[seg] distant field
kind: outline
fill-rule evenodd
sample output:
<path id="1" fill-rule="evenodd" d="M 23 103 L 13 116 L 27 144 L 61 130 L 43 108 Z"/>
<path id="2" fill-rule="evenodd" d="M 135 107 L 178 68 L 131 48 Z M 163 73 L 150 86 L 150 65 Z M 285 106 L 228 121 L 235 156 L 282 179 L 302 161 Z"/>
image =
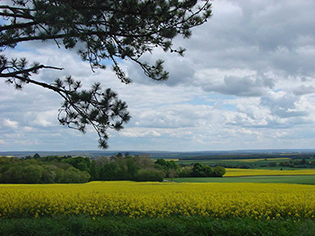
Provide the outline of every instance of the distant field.
<path id="1" fill-rule="evenodd" d="M 197 162 L 204 164 L 211 165 L 233 165 L 231 166 L 240 165 L 248 165 L 252 168 L 261 168 L 261 166 L 265 166 L 264 168 L 268 169 L 272 169 L 275 167 L 271 167 L 270 168 L 269 163 L 275 163 L 279 165 L 280 162 L 284 162 L 292 160 L 291 159 L 287 157 L 279 157 L 275 158 L 257 158 L 249 159 L 251 158 L 237 159 L 222 159 L 202 160 L 197 160 L 199 159 L 191 160 L 181 160 L 175 161 L 179 164 L 190 165 Z M 286 169 L 293 169 L 290 167 L 279 167 L 279 166 L 275 168 L 281 169 L 279 168 Z M 306 159 L 306 161 L 310 162 L 315 161 L 312 159 Z"/>
<path id="2" fill-rule="evenodd" d="M 264 162 L 268 161 L 269 162 L 286 161 L 291 160 L 290 158 L 261 158 L 257 159 L 231 159 L 221 160 L 217 160 L 205 161 L 204 163 L 210 162 L 208 163 L 210 163 L 214 161 L 233 162 L 243 162 L 247 163 L 258 162 Z"/>
<path id="3" fill-rule="evenodd" d="M 306 169 L 284 170 L 278 170 L 256 169 L 246 169 L 226 168 L 226 173 L 223 178 L 217 178 L 213 177 L 205 178 L 203 177 L 199 178 L 193 177 L 195 178 L 176 178 L 172 181 L 179 182 L 197 182 L 204 183 L 208 182 L 219 183 L 283 183 L 302 184 L 306 184 L 315 185 L 315 169 Z"/>
<path id="4" fill-rule="evenodd" d="M 263 159 L 259 158 L 261 159 L 230 159 L 226 161 L 230 161 L 243 162 L 251 162 L 266 161 L 281 161 L 292 160 L 289 158 L 267 158 Z"/>
<path id="5" fill-rule="evenodd" d="M 255 176 L 253 177 L 235 177 L 211 178 L 207 178 L 203 177 L 199 178 L 176 178 L 172 180 L 175 182 L 182 183 L 186 182 L 205 183 L 279 183 L 298 184 L 302 184 L 315 185 L 315 176 Z"/>
<path id="6" fill-rule="evenodd" d="M 315 178 L 315 169 L 305 169 L 285 170 L 277 170 L 257 169 L 243 169 L 231 168 L 227 168 L 224 177 L 231 177 L 250 176 L 283 176 L 302 175 L 314 175 L 313 177 Z"/>
<path id="7" fill-rule="evenodd" d="M 163 160 L 167 161 L 171 161 L 178 162 L 180 160 L 178 159 L 174 159 L 166 158 Z M 154 161 L 155 161 L 155 160 L 154 159 Z"/>

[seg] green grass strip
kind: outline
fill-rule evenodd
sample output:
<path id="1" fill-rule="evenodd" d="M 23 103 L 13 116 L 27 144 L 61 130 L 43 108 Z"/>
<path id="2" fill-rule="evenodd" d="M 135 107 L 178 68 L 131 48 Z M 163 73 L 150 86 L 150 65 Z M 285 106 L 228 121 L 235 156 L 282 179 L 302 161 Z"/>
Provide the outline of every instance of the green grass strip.
<path id="1" fill-rule="evenodd" d="M 245 219 L 219 220 L 211 218 L 199 217 L 183 217 L 160 219 L 137 219 L 125 217 L 108 217 L 104 218 L 100 217 L 93 218 L 81 215 L 82 216 L 68 216 L 48 217 L 36 219 L 6 219 L 0 220 L 0 235 L 7 236 L 12 236 L 17 235 L 22 236 L 26 235 L 41 236 L 55 235 L 80 236 L 115 235 L 120 236 L 136 236 L 147 235 L 151 236 L 155 235 L 162 236 L 166 235 L 179 236 L 185 235 L 192 236 L 206 235 L 239 236 L 251 236 L 255 235 L 282 236 L 292 235 L 315 236 L 315 222 L 310 220 L 296 222 L 292 220 L 275 220 L 269 221 Z"/>
<path id="2" fill-rule="evenodd" d="M 174 178 L 173 181 L 176 182 L 197 182 L 204 183 L 208 182 L 221 183 L 279 183 L 300 184 L 315 185 L 315 176 L 251 176 L 247 177 L 225 177 L 221 178 L 207 177 L 182 178 Z M 165 180 L 169 180 L 171 179 L 167 179 Z"/>

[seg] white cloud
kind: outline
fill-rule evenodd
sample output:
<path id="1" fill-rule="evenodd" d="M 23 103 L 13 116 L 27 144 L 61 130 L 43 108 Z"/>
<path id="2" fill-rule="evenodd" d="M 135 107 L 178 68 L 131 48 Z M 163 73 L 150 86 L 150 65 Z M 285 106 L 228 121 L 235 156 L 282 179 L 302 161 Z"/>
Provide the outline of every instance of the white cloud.
<path id="1" fill-rule="evenodd" d="M 15 121 L 8 119 L 4 119 L 4 123 L 3 121 L 4 126 L 8 127 L 12 129 L 17 129 L 19 124 L 17 121 Z"/>
<path id="2" fill-rule="evenodd" d="M 135 83 L 128 85 L 121 84 L 110 69 L 92 72 L 88 63 L 82 62 L 75 52 L 56 48 L 53 42 L 47 44 L 38 42 L 21 45 L 20 50 L 6 50 L 8 57 L 26 56 L 30 62 L 39 61 L 47 65 L 63 67 L 65 71 L 44 70 L 35 78 L 50 83 L 57 79 L 71 74 L 74 79 L 83 81 L 84 88 L 89 88 L 92 83 L 101 81 L 103 88 L 110 87 L 119 94 L 120 98 L 128 103 L 132 119 L 120 133 L 110 131 L 109 145 L 111 149 L 174 150 L 210 150 L 266 148 L 302 148 L 313 147 L 315 135 L 315 95 L 314 77 L 315 71 L 315 29 L 313 25 L 315 18 L 313 11 L 315 5 L 314 1 L 298 1 L 270 0 L 244 1 L 221 0 L 213 2 L 213 16 L 207 23 L 199 27 L 194 28 L 192 37 L 188 40 L 179 37 L 174 40 L 174 47 L 182 46 L 188 49 L 184 57 L 165 53 L 161 50 L 154 50 L 152 55 L 147 53 L 142 59 L 151 62 L 161 59 L 165 60 L 165 67 L 170 73 L 170 79 L 165 82 L 155 82 L 146 77 L 138 66 L 128 61 L 120 61 L 121 65 Z M 97 149 L 97 134 L 89 127 L 86 135 L 59 125 L 57 114 L 62 101 L 58 94 L 32 85 L 26 85 L 22 91 L 18 91 L 2 82 L 0 84 L 0 132 L 1 136 L 0 143 L 5 145 L 8 150 L 19 149 L 63 150 L 76 149 Z"/>
<path id="3" fill-rule="evenodd" d="M 24 126 L 26 127 L 23 127 L 23 130 L 27 132 L 29 132 L 33 130 L 33 128 L 28 126 Z"/>
<path id="4" fill-rule="evenodd" d="M 223 83 L 215 85 L 210 84 L 203 86 L 203 89 L 208 92 L 212 92 L 211 91 L 220 93 L 224 94 L 240 96 L 261 96 L 265 94 L 266 94 L 266 92 L 274 87 L 274 82 L 273 80 L 262 75 L 258 76 L 247 76 L 243 77 L 231 76 L 225 76 L 223 80 Z"/>
<path id="5" fill-rule="evenodd" d="M 57 115 L 57 111 L 55 110 L 50 110 L 52 111 L 34 112 L 27 112 L 26 115 L 27 118 L 30 123 L 31 124 L 43 127 L 50 127 L 57 126 L 58 124 Z"/>
<path id="6" fill-rule="evenodd" d="M 162 135 L 159 132 L 153 129 L 149 130 L 144 130 L 133 128 L 129 129 L 127 129 L 121 132 L 120 135 L 123 136 L 132 138 L 145 137 L 159 137 Z"/>
<path id="7" fill-rule="evenodd" d="M 271 113 L 280 117 L 283 118 L 302 116 L 308 116 L 311 110 L 315 109 L 314 108 L 311 104 L 309 104 L 307 100 L 292 94 L 290 94 L 283 92 L 279 92 L 277 93 L 270 93 L 267 95 L 261 98 L 261 105 L 268 107 L 271 111 Z"/>

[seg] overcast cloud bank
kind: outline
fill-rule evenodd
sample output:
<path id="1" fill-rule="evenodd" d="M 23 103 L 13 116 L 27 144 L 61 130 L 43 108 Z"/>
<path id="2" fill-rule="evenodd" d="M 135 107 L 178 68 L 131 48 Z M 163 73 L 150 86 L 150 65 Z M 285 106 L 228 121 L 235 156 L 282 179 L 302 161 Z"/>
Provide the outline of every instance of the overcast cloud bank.
<path id="1" fill-rule="evenodd" d="M 127 61 L 120 62 L 133 80 L 131 85 L 122 85 L 110 70 L 92 72 L 89 65 L 81 61 L 76 53 L 57 48 L 54 44 L 28 43 L 19 46 L 18 50 L 6 52 L 9 57 L 26 57 L 31 61 L 39 61 L 48 65 L 64 67 L 64 71 L 45 70 L 37 78 L 49 83 L 64 76 L 71 75 L 88 87 L 94 82 L 101 81 L 103 89 L 109 87 L 116 91 L 123 100 L 127 101 L 132 118 L 124 130 L 118 133 L 110 131 L 109 149 L 190 151 L 203 150 L 314 148 L 315 128 L 314 117 L 315 107 L 314 86 L 315 42 L 314 14 L 315 2 L 310 0 L 296 1 L 261 1 L 232 1 L 224 0 L 213 2 L 213 16 L 207 23 L 193 30 L 193 36 L 188 40 L 177 38 L 174 42 L 174 46 L 184 46 L 187 50 L 184 57 L 167 53 L 157 50 L 151 55 L 144 55 L 143 60 L 153 62 L 158 59 L 165 59 L 165 67 L 170 73 L 170 79 L 165 82 L 150 81 L 137 66 Z M 50 150 L 97 149 L 97 134 L 90 128 L 86 135 L 59 125 L 57 119 L 57 115 L 62 99 L 52 92 L 29 84 L 21 91 L 17 91 L 0 80 L 0 150 Z"/>

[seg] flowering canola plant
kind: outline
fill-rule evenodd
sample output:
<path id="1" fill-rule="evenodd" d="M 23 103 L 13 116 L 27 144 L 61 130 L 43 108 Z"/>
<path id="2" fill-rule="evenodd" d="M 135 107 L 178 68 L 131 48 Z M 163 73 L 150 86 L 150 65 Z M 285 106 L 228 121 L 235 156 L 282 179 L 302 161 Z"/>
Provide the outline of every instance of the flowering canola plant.
<path id="1" fill-rule="evenodd" d="M 284 219 L 288 218 L 301 219 L 313 219 L 315 215 L 315 186 L 307 185 L 283 184 L 227 183 L 157 183 L 147 182 L 141 183 L 123 181 L 119 182 L 92 182 L 85 184 L 17 185 L 0 185 L 0 218 L 9 218 L 51 216 L 63 214 L 68 215 L 84 214 L 92 216 L 111 216 L 148 217 L 152 218 L 157 217 L 189 216 L 196 215 L 226 219 L 237 217 L 244 217 L 256 219 Z"/>

